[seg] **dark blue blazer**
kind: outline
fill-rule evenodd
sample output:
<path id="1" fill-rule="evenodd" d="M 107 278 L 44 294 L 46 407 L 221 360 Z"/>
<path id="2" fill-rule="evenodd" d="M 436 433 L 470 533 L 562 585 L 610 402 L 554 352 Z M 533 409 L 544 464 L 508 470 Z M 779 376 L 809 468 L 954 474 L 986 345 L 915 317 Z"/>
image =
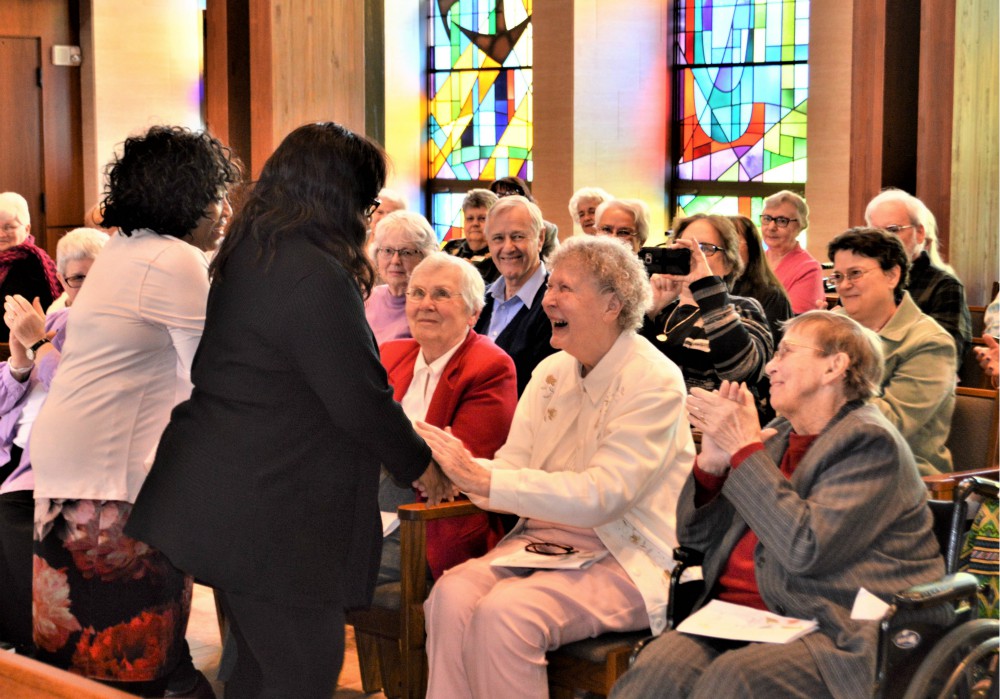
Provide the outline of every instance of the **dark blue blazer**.
<path id="1" fill-rule="evenodd" d="M 517 390 L 519 398 L 523 392 L 536 365 L 543 359 L 556 351 L 550 344 L 551 334 L 551 323 L 542 307 L 542 301 L 546 288 L 544 282 L 537 291 L 530 308 L 523 306 L 495 340 L 495 343 L 510 355 L 513 360 L 517 375 Z M 479 334 L 488 336 L 494 301 L 487 291 L 486 303 L 474 329 Z M 548 274 L 544 279 L 547 283 Z"/>

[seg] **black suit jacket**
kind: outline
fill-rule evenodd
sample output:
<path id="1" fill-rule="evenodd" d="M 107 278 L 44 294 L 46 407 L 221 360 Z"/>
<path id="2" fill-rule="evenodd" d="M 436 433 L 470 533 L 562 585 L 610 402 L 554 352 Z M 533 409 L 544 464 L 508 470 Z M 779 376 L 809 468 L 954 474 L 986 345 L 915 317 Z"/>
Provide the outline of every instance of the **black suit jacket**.
<path id="1" fill-rule="evenodd" d="M 408 483 L 419 477 L 430 461 L 430 450 L 415 433 L 388 385 L 356 284 L 334 258 L 309 242 L 307 230 L 283 236 L 274 259 L 266 268 L 248 243 L 237 249 L 209 294 L 205 331 L 191 371 L 195 387 L 190 399 L 176 407 L 162 438 L 152 470 L 137 499 L 128 527 L 129 534 L 164 551 L 174 564 L 214 587 L 288 603 L 343 603 L 346 608 L 368 603 L 380 561 L 381 531 L 377 500 L 380 463 L 385 465 L 397 480 Z"/>
<path id="2" fill-rule="evenodd" d="M 556 351 L 551 345 L 551 323 L 542 307 L 542 301 L 546 288 L 544 282 L 537 291 L 530 308 L 523 306 L 495 340 L 495 343 L 510 355 L 514 362 L 517 375 L 517 389 L 519 398 L 523 392 L 535 367 L 543 359 Z M 488 336 L 494 301 L 487 291 L 485 306 L 475 327 L 477 333 Z M 544 279 L 547 283 L 548 274 Z"/>

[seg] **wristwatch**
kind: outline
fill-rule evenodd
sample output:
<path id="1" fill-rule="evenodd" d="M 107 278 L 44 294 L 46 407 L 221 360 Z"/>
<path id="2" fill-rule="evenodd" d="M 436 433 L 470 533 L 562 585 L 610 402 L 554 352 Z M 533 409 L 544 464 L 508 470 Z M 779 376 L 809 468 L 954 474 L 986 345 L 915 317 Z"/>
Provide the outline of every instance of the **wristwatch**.
<path id="1" fill-rule="evenodd" d="M 45 344 L 50 342 L 50 339 L 48 337 L 44 337 L 26 349 L 25 352 L 26 356 L 29 360 L 34 361 L 38 349 L 42 347 Z"/>

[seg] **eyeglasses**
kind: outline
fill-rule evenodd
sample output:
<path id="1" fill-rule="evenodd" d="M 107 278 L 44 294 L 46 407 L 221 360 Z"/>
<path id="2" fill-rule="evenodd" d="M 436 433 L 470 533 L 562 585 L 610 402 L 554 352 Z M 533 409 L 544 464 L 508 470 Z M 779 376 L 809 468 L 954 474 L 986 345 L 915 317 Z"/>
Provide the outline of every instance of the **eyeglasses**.
<path id="1" fill-rule="evenodd" d="M 524 547 L 527 552 L 548 556 L 557 556 L 570 555 L 578 552 L 573 546 L 562 544 L 547 542 L 531 542 Z"/>
<path id="2" fill-rule="evenodd" d="M 616 229 L 610 226 L 605 225 L 597 228 L 599 234 L 607 236 L 614 236 L 623 239 L 629 239 L 634 237 L 637 235 L 636 231 L 626 228 L 620 228 Z"/>
<path id="3" fill-rule="evenodd" d="M 874 268 L 862 269 L 851 269 L 845 274 L 835 272 L 829 275 L 827 279 L 835 286 L 840 286 L 846 281 L 855 282 L 867 273 L 882 269 L 879 267 L 872 267 Z"/>
<path id="4" fill-rule="evenodd" d="M 76 289 L 81 287 L 87 275 L 80 274 L 64 278 L 65 286 Z"/>
<path id="5" fill-rule="evenodd" d="M 775 351 L 773 355 L 775 359 L 782 360 L 792 351 L 789 346 L 793 346 L 807 349 L 811 349 L 821 353 L 823 353 L 823 349 L 813 346 L 806 345 L 785 340 L 783 340 Z"/>
<path id="6" fill-rule="evenodd" d="M 398 254 L 401 260 L 404 261 L 412 259 L 421 255 L 420 251 L 414 249 L 402 248 L 381 247 L 377 249 L 377 254 L 381 257 L 387 260 L 391 260 L 394 256 Z"/>
<path id="7" fill-rule="evenodd" d="M 760 217 L 761 226 L 765 226 L 773 222 L 777 228 L 782 229 L 786 228 L 790 222 L 795 222 L 799 219 L 780 216 L 774 217 L 765 214 Z"/>
<path id="8" fill-rule="evenodd" d="M 429 291 L 419 287 L 414 287 L 404 292 L 409 300 L 418 303 L 423 301 L 428 295 L 433 303 L 445 302 L 455 297 L 461 296 L 458 292 L 452 292 L 441 287 L 437 287 Z"/>
<path id="9" fill-rule="evenodd" d="M 883 227 L 883 230 L 895 235 L 899 234 L 903 230 L 910 228 L 914 228 L 915 227 L 914 223 L 909 225 L 902 226 L 896 225 L 890 225 Z"/>
<path id="10" fill-rule="evenodd" d="M 365 214 L 366 218 L 370 218 L 380 206 L 381 202 L 378 198 L 374 198 L 369 206 L 365 210 Z"/>
<path id="11" fill-rule="evenodd" d="M 719 246 L 713 244 L 705 243 L 698 243 L 698 246 L 703 253 L 707 257 L 712 257 L 717 253 L 723 250 L 723 248 Z"/>

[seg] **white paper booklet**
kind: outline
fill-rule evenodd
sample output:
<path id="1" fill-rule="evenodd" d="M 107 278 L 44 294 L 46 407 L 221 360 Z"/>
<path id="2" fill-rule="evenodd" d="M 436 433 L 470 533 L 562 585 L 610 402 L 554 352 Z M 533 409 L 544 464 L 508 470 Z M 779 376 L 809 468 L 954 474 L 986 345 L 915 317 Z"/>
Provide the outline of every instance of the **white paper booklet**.
<path id="1" fill-rule="evenodd" d="M 585 569 L 608 555 L 609 551 L 605 550 L 597 551 L 578 551 L 574 553 L 565 555 L 547 555 L 534 553 L 521 549 L 495 559 L 491 562 L 491 566 L 498 567 L 541 569 Z"/>
<path id="2" fill-rule="evenodd" d="M 383 537 L 389 536 L 392 533 L 399 527 L 400 521 L 396 512 L 386 512 L 380 512 L 381 516 L 383 535 Z"/>
<path id="3" fill-rule="evenodd" d="M 683 621 L 676 629 L 684 633 L 741 641 L 776 643 L 788 643 L 814 631 L 818 626 L 817 621 L 785 617 L 769 612 L 717 600 L 713 600 Z"/>

